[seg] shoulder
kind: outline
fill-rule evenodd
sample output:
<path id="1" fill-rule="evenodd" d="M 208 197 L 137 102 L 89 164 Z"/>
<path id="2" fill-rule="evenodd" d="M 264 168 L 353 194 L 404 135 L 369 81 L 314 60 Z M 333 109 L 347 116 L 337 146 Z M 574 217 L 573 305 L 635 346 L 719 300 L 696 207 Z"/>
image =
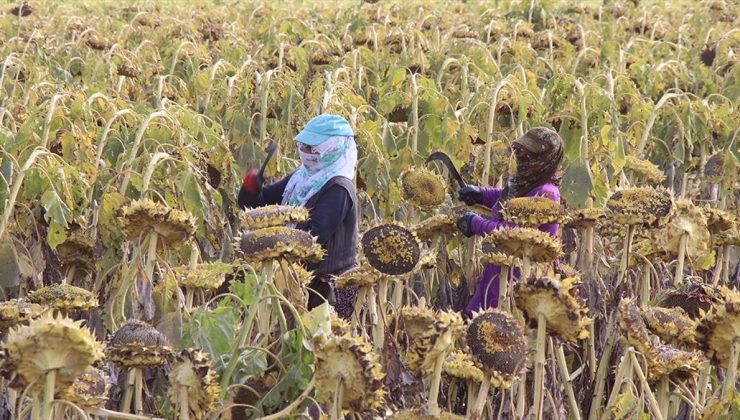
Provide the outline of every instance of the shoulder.
<path id="1" fill-rule="evenodd" d="M 554 201 L 560 202 L 560 191 L 558 186 L 554 184 L 550 183 L 546 183 L 537 187 L 530 191 L 529 196 L 539 196 L 546 197 Z"/>
<path id="2" fill-rule="evenodd" d="M 335 199 L 342 199 L 346 197 L 352 201 L 356 201 L 356 190 L 354 185 L 351 180 L 343 176 L 337 176 L 328 180 L 322 189 L 317 193 L 321 197 L 331 197 Z"/>

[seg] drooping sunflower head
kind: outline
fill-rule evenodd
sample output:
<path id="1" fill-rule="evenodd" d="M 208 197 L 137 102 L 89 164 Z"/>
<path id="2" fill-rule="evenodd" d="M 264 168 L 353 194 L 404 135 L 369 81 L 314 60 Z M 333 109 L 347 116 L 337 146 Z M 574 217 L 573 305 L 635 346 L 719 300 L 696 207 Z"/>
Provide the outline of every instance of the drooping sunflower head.
<path id="1" fill-rule="evenodd" d="M 26 325 L 32 320 L 41 316 L 46 309 L 44 306 L 21 299 L 11 299 L 11 300 L 0 302 L 0 332 L 9 330 L 8 329 L 17 325 Z"/>
<path id="2" fill-rule="evenodd" d="M 689 317 L 695 320 L 701 319 L 709 310 L 713 305 L 721 300 L 717 291 L 714 287 L 701 283 L 690 283 L 680 290 L 673 290 L 665 293 L 660 302 L 661 306 L 668 308 L 673 308 L 678 307 L 685 311 Z"/>
<path id="3" fill-rule="evenodd" d="M 652 348 L 652 344 L 650 336 L 646 326 L 633 300 L 627 299 L 621 299 L 618 309 L 618 317 L 620 329 L 631 345 L 644 354 L 649 354 Z"/>
<path id="4" fill-rule="evenodd" d="M 633 155 L 626 156 L 625 169 L 632 173 L 635 176 L 651 184 L 661 184 L 665 179 L 665 175 L 656 165 L 649 161 Z"/>
<path id="5" fill-rule="evenodd" d="M 492 264 L 509 267 L 518 266 L 521 264 L 521 259 L 511 255 L 498 248 L 490 239 L 484 237 L 481 247 L 483 253 L 481 261 L 486 264 Z"/>
<path id="6" fill-rule="evenodd" d="M 369 265 L 360 265 L 344 272 L 335 278 L 335 286 L 339 288 L 360 287 L 371 286 L 378 282 L 383 275 Z"/>
<path id="7" fill-rule="evenodd" d="M 424 220 L 413 227 L 413 230 L 421 241 L 427 241 L 439 235 L 450 234 L 457 232 L 456 222 L 452 216 L 445 214 L 438 214 Z"/>
<path id="8" fill-rule="evenodd" d="M 66 240 L 57 246 L 56 250 L 63 267 L 68 268 L 74 267 L 81 275 L 88 273 L 94 269 L 95 265 L 95 259 L 94 250 L 95 244 L 93 240 L 85 236 L 79 232 L 76 231 L 69 234 Z"/>
<path id="9" fill-rule="evenodd" d="M 127 320 L 114 334 L 109 341 L 107 351 L 108 359 L 124 367 L 142 367 L 159 366 L 165 364 L 173 352 L 166 337 L 149 324 L 138 320 Z"/>
<path id="10" fill-rule="evenodd" d="M 358 412 L 377 410 L 383 403 L 385 395 L 383 380 L 385 376 L 377 354 L 372 350 L 372 345 L 360 337 L 354 337 L 348 335 L 330 337 L 323 345 L 315 349 L 314 376 L 320 400 L 331 401 L 339 386 L 343 389 L 342 408 Z"/>
<path id="11" fill-rule="evenodd" d="M 707 225 L 712 237 L 712 243 L 717 246 L 722 245 L 740 245 L 740 223 L 735 215 L 727 211 L 711 207 L 703 207 L 702 211 L 707 220 Z"/>
<path id="12" fill-rule="evenodd" d="M 708 312 L 700 322 L 697 328 L 697 339 L 705 353 L 714 360 L 724 367 L 728 365 L 733 343 L 740 339 L 740 294 L 737 290 L 722 288 L 722 300 L 713 304 Z"/>
<path id="13" fill-rule="evenodd" d="M 194 418 L 202 418 L 215 407 L 219 399 L 221 389 L 215 372 L 211 368 L 210 356 L 199 349 L 184 349 L 176 355 L 169 374 L 169 381 L 168 394 L 171 402 L 178 401 L 178 394 L 184 386 L 187 390 L 187 398 L 189 411 Z"/>
<path id="14" fill-rule="evenodd" d="M 297 224 L 306 222 L 309 217 L 309 212 L 305 207 L 299 206 L 275 205 L 270 205 L 251 209 L 247 209 L 240 212 L 240 219 L 242 228 L 246 230 L 252 230 L 270 227 L 285 226 L 293 223 Z"/>
<path id="15" fill-rule="evenodd" d="M 527 353 L 527 339 L 521 326 L 511 315 L 499 310 L 493 309 L 477 314 L 468 327 L 466 339 L 476 364 L 482 371 L 490 376 L 492 385 L 505 389 L 510 387 L 516 377 L 520 374 L 526 363 Z"/>
<path id="16" fill-rule="evenodd" d="M 648 369 L 648 380 L 655 381 L 666 376 L 670 376 L 674 378 L 683 380 L 698 373 L 701 364 L 703 360 L 699 352 L 690 352 L 678 349 L 669 345 L 659 344 L 653 347 L 652 352 L 645 355 L 647 360 Z"/>
<path id="17" fill-rule="evenodd" d="M 704 172 L 705 179 L 710 183 L 721 183 L 725 182 L 730 183 L 734 182 L 737 175 L 737 160 L 730 151 L 724 151 L 724 150 L 716 153 L 709 157 L 705 165 Z"/>
<path id="18" fill-rule="evenodd" d="M 195 270 L 188 266 L 180 267 L 175 270 L 175 274 L 179 281 L 180 286 L 191 289 L 206 290 L 216 290 L 225 280 L 227 274 L 232 272 L 234 267 L 232 264 L 216 261 L 196 265 Z"/>
<path id="19" fill-rule="evenodd" d="M 509 255 L 514 257 L 521 258 L 527 257 L 532 262 L 550 262 L 561 256 L 562 252 L 560 243 L 557 239 L 546 233 L 534 228 L 527 228 L 516 227 L 512 228 L 500 228 L 492 231 L 485 239 L 497 248 Z"/>
<path id="20" fill-rule="evenodd" d="M 447 355 L 446 359 L 443 365 L 443 369 L 446 374 L 452 377 L 473 382 L 480 383 L 484 380 L 483 372 L 475 365 L 473 357 L 469 354 L 461 351 L 455 351 Z"/>
<path id="21" fill-rule="evenodd" d="M 243 232 L 236 240 L 237 250 L 247 262 L 254 263 L 277 259 L 286 259 L 290 261 L 296 261 L 301 260 L 309 262 L 318 262 L 323 258 L 324 252 L 322 248 L 308 232 L 288 227 L 278 226 Z"/>
<path id="22" fill-rule="evenodd" d="M 47 286 L 30 293 L 27 298 L 29 302 L 48 306 L 58 310 L 66 311 L 87 310 L 97 306 L 98 304 L 97 298 L 90 292 L 81 288 L 67 284 L 54 284 L 56 285 Z"/>
<path id="23" fill-rule="evenodd" d="M 709 248 L 711 237 L 707 224 L 707 220 L 702 211 L 688 200 L 677 200 L 675 214 L 670 221 L 661 228 L 652 232 L 652 239 L 659 251 L 665 252 L 674 256 L 678 255 L 679 251 L 679 246 L 682 235 L 687 235 L 688 239 L 685 250 L 687 256 L 693 261 L 698 261 L 704 256 L 709 253 Z"/>
<path id="24" fill-rule="evenodd" d="M 690 318 L 682 308 L 675 308 L 650 307 L 640 309 L 640 312 L 648 328 L 655 334 L 663 340 L 667 342 L 676 341 L 682 344 L 692 346 L 696 344 L 696 332 L 697 322 Z"/>
<path id="25" fill-rule="evenodd" d="M 62 391 L 60 397 L 64 400 L 70 402 L 83 408 L 103 408 L 108 400 L 108 392 L 111 386 L 110 382 L 105 372 L 89 365 L 81 375 L 77 377 L 71 385 Z"/>
<path id="26" fill-rule="evenodd" d="M 403 319 L 404 331 L 411 341 L 421 336 L 431 328 L 435 320 L 435 313 L 433 309 L 425 305 L 420 305 L 416 306 L 405 306 L 401 308 L 400 314 L 402 319 Z"/>
<path id="27" fill-rule="evenodd" d="M 363 234 L 361 242 L 363 253 L 370 265 L 383 274 L 398 275 L 409 273 L 417 268 L 421 254 L 421 244 L 413 231 L 398 223 L 385 223 L 372 228 Z"/>
<path id="28" fill-rule="evenodd" d="M 502 215 L 504 219 L 518 225 L 530 227 L 537 227 L 543 224 L 552 223 L 563 223 L 567 221 L 568 217 L 564 209 L 556 202 L 545 197 L 518 197 L 507 200 L 503 206 Z"/>
<path id="29" fill-rule="evenodd" d="M 548 277 L 533 277 L 516 283 L 514 295 L 517 306 L 522 310 L 530 325 L 536 328 L 539 314 L 545 315 L 547 330 L 566 341 L 574 343 L 579 340 L 587 338 L 589 333 L 588 328 L 591 322 L 585 302 L 580 298 L 575 287 L 578 278 L 566 278 L 562 280 Z"/>
<path id="30" fill-rule="evenodd" d="M 427 211 L 432 211 L 444 202 L 446 197 L 446 187 L 443 178 L 439 175 L 426 169 L 420 168 L 411 168 L 401 173 L 400 178 L 400 184 L 402 197 L 413 205 L 422 210 Z"/>
<path id="31" fill-rule="evenodd" d="M 576 229 L 581 229 L 595 225 L 599 219 L 604 218 L 604 212 L 603 208 L 597 207 L 588 207 L 590 208 L 575 209 L 569 210 L 569 221 L 566 226 Z"/>
<path id="32" fill-rule="evenodd" d="M 128 240 L 137 240 L 143 235 L 153 231 L 157 233 L 160 239 L 170 246 L 176 244 L 184 242 L 195 234 L 196 228 L 196 222 L 194 217 L 188 213 L 180 210 L 170 208 L 165 205 L 146 199 L 133 201 L 122 209 L 123 231 Z"/>
<path id="33" fill-rule="evenodd" d="M 435 318 L 431 326 L 420 335 L 413 338 L 410 343 L 407 361 L 410 369 L 414 372 L 420 372 L 427 376 L 432 373 L 437 359 L 444 356 L 453 349 L 454 345 L 457 340 L 464 333 L 464 324 L 461 316 L 458 312 L 452 311 L 434 311 Z"/>
<path id="34" fill-rule="evenodd" d="M 74 379 L 85 371 L 87 367 L 103 357 L 102 346 L 88 329 L 82 326 L 82 321 L 74 321 L 68 318 L 60 316 L 54 317 L 50 313 L 31 321 L 27 326 L 17 326 L 9 331 L 2 346 L 7 358 L 3 364 L 3 369 L 13 371 L 19 375 L 26 384 L 34 383 L 40 388 L 43 381 L 43 377 L 48 371 L 56 370 L 55 390 L 61 390 L 73 383 Z"/>
<path id="35" fill-rule="evenodd" d="M 624 189 L 613 194 L 607 202 L 607 207 L 610 212 L 608 217 L 613 219 L 616 223 L 628 225 L 641 225 L 652 228 L 664 225 L 670 218 L 673 207 L 673 199 L 669 190 L 663 188 L 635 187 Z"/>

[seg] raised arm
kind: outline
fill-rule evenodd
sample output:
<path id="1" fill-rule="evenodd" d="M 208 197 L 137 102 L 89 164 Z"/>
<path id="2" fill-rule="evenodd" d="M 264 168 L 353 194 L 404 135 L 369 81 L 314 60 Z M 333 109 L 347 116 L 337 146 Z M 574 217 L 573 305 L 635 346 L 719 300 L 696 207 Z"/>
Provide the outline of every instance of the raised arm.
<path id="1" fill-rule="evenodd" d="M 238 195 L 238 201 L 240 208 L 250 208 L 259 207 L 272 204 L 279 204 L 282 200 L 283 193 L 292 174 L 291 174 L 276 182 L 265 186 L 259 189 L 257 193 L 250 193 L 243 184 Z"/>

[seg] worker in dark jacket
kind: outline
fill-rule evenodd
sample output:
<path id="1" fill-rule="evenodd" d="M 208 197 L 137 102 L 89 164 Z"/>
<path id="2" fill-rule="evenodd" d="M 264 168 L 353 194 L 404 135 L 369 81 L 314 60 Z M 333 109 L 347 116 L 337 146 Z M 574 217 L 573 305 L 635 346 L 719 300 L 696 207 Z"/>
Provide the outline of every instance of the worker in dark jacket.
<path id="1" fill-rule="evenodd" d="M 356 193 L 353 183 L 357 160 L 357 150 L 352 129 L 345 119 L 338 115 L 322 114 L 312 119 L 295 138 L 302 166 L 281 180 L 265 186 L 256 169 L 251 169 L 244 178 L 238 201 L 241 208 L 256 207 L 273 204 L 304 206 L 309 210 L 310 217 L 308 222 L 296 227 L 310 232 L 325 250 L 325 257 L 321 262 L 307 265 L 307 269 L 312 270 L 315 276 L 309 287 L 308 310 L 328 301 L 333 305 L 340 316 L 347 319 L 351 317 L 357 293 L 356 289 L 334 289 L 332 276 L 338 275 L 357 264 L 356 250 L 357 246 L 358 207 Z"/>

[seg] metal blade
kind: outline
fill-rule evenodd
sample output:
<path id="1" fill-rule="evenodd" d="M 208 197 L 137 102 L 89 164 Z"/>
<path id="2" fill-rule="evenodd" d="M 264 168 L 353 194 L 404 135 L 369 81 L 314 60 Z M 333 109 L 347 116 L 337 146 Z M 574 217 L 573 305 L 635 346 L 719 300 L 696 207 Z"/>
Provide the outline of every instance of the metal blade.
<path id="1" fill-rule="evenodd" d="M 427 159 L 426 162 L 429 163 L 430 161 L 437 160 L 443 163 L 447 168 L 449 172 L 462 189 L 466 184 L 461 175 L 457 169 L 454 165 L 451 159 L 448 155 L 443 152 L 433 152 Z"/>
<path id="2" fill-rule="evenodd" d="M 267 148 L 267 155 L 259 171 L 258 175 L 262 180 L 265 169 L 272 157 L 277 148 L 277 144 L 273 141 L 271 141 Z"/>

